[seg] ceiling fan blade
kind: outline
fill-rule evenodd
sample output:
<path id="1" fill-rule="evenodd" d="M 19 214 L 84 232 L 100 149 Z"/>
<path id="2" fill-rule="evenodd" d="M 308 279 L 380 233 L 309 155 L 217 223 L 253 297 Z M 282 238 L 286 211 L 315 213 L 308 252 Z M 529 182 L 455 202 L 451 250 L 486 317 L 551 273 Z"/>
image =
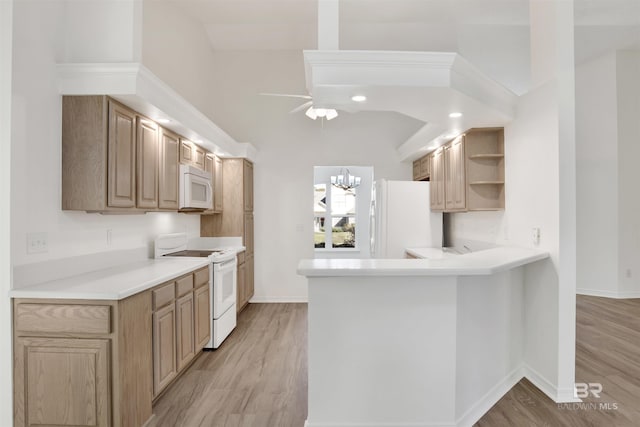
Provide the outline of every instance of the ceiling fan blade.
<path id="1" fill-rule="evenodd" d="M 312 101 L 308 101 L 290 111 L 291 114 L 301 111 L 308 107 L 312 105 Z"/>
<path id="2" fill-rule="evenodd" d="M 311 99 L 313 98 L 309 95 L 288 94 L 273 93 L 259 93 L 259 95 L 266 96 L 288 97 L 307 99 Z"/>

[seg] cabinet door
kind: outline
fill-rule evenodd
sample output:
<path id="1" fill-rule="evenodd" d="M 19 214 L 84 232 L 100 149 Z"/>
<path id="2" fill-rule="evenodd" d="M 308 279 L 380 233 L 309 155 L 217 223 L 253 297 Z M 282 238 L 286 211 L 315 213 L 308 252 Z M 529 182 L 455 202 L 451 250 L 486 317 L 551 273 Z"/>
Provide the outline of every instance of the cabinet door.
<path id="1" fill-rule="evenodd" d="M 158 205 L 159 209 L 168 209 L 177 210 L 179 207 L 179 195 L 178 191 L 179 181 L 179 158 L 180 146 L 178 137 L 174 134 L 162 128 L 160 134 L 160 157 L 158 197 L 159 198 Z"/>
<path id="2" fill-rule="evenodd" d="M 244 297 L 246 303 L 251 299 L 254 294 L 254 259 L 253 254 L 246 256 L 245 265 L 246 272 L 245 281 L 245 292 Z"/>
<path id="3" fill-rule="evenodd" d="M 107 190 L 108 198 L 107 202 L 109 207 L 134 207 L 136 202 L 136 182 L 135 178 L 136 172 L 136 117 L 134 112 L 112 101 L 109 101 L 108 150 L 108 186 Z"/>
<path id="4" fill-rule="evenodd" d="M 110 426 L 111 402 L 109 388 L 109 339 L 26 338 L 16 338 L 14 374 L 15 378 L 15 426 L 106 426 Z"/>
<path id="5" fill-rule="evenodd" d="M 207 343 L 211 336 L 212 315 L 211 310 L 211 299 L 209 285 L 202 286 L 194 291 L 195 309 L 195 332 L 196 352 L 203 348 Z"/>
<path id="6" fill-rule="evenodd" d="M 254 217 L 252 212 L 248 212 L 244 214 L 244 224 L 243 243 L 246 248 L 246 256 L 253 255 L 254 251 Z"/>
<path id="7" fill-rule="evenodd" d="M 180 139 L 180 155 L 179 162 L 182 164 L 193 164 L 195 157 L 195 151 L 193 146 L 189 140 Z"/>
<path id="8" fill-rule="evenodd" d="M 435 211 L 443 211 L 445 206 L 444 193 L 444 149 L 439 149 L 431 155 L 430 164 L 431 173 L 430 180 L 430 199 L 431 209 Z"/>
<path id="9" fill-rule="evenodd" d="M 218 157 L 214 155 L 214 177 L 213 175 L 214 183 L 214 211 L 220 214 L 223 210 L 223 173 L 222 160 Z"/>
<path id="10" fill-rule="evenodd" d="M 464 210 L 466 206 L 465 177 L 465 172 L 464 141 L 463 137 L 458 137 L 445 148 L 445 172 L 446 176 L 445 183 L 445 210 L 450 211 L 457 211 Z"/>
<path id="11" fill-rule="evenodd" d="M 156 209 L 158 206 L 158 175 L 159 163 L 158 156 L 159 152 L 158 139 L 158 126 L 153 122 L 138 116 L 137 126 L 137 207 Z"/>
<path id="12" fill-rule="evenodd" d="M 418 182 L 421 178 L 421 159 L 418 159 L 413 162 L 413 180 Z"/>
<path id="13" fill-rule="evenodd" d="M 426 179 L 430 177 L 430 160 L 429 155 L 425 156 L 420 159 L 420 175 L 422 179 Z"/>
<path id="14" fill-rule="evenodd" d="M 215 156 L 213 154 L 207 153 L 204 158 L 204 170 L 210 173 L 212 180 L 215 180 L 215 170 L 214 172 L 215 164 L 214 160 Z M 212 204 L 210 208 L 204 211 L 203 214 L 210 214 L 214 213 L 214 207 L 215 201 L 218 196 L 215 187 L 215 182 L 212 181 L 214 187 L 213 190 Z"/>
<path id="15" fill-rule="evenodd" d="M 195 146 L 194 149 L 195 153 L 195 157 L 193 163 L 194 165 L 203 170 L 205 169 L 205 151 L 199 147 Z"/>
<path id="16" fill-rule="evenodd" d="M 172 304 L 153 313 L 153 352 L 154 374 L 154 396 L 156 396 L 166 387 L 177 374 L 176 363 L 176 306 Z"/>
<path id="17" fill-rule="evenodd" d="M 194 303 L 194 298 L 193 291 L 176 300 L 176 312 L 177 366 L 177 370 L 180 371 L 192 360 L 195 355 L 194 314 L 195 316 Z"/>
<path id="18" fill-rule="evenodd" d="M 244 202 L 244 212 L 253 212 L 253 165 L 249 160 L 244 160 L 243 173 L 243 180 Z"/>
<path id="19" fill-rule="evenodd" d="M 244 306 L 246 301 L 245 295 L 246 293 L 245 289 L 246 287 L 246 262 L 237 265 L 237 302 L 236 306 L 237 312 L 240 312 Z"/>

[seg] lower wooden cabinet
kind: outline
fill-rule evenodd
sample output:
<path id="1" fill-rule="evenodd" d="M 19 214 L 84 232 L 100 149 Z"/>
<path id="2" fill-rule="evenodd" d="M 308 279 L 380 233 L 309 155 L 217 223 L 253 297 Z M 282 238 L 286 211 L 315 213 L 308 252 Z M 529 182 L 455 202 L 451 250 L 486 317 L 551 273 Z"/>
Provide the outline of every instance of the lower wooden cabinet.
<path id="1" fill-rule="evenodd" d="M 207 344 L 211 337 L 212 316 L 211 313 L 211 297 L 208 282 L 206 286 L 202 286 L 194 291 L 194 301 L 195 311 L 194 315 L 195 323 L 195 340 L 197 348 L 202 348 Z"/>
<path id="2" fill-rule="evenodd" d="M 100 426 L 124 427 L 145 425 L 152 416 L 152 402 L 190 363 L 209 340 L 211 332 L 209 281 L 209 266 L 121 300 L 13 299 L 14 356 L 14 423 L 15 427 L 36 426 Z"/>
<path id="3" fill-rule="evenodd" d="M 111 425 L 111 403 L 109 382 L 110 339 L 79 339 L 20 337 L 15 340 L 15 371 L 20 375 L 15 384 L 15 426 L 40 426 L 44 425 L 67 426 L 102 426 L 106 427 Z"/>
<path id="4" fill-rule="evenodd" d="M 173 303 L 157 311 L 153 315 L 153 355 L 154 377 L 153 384 L 154 396 L 164 389 L 177 375 L 176 350 L 176 309 Z"/>
<path id="5" fill-rule="evenodd" d="M 177 370 L 179 371 L 188 365 L 195 355 L 195 341 L 194 330 L 195 318 L 194 297 L 193 292 L 190 292 L 176 300 L 176 337 L 177 341 L 176 345 L 177 355 Z"/>

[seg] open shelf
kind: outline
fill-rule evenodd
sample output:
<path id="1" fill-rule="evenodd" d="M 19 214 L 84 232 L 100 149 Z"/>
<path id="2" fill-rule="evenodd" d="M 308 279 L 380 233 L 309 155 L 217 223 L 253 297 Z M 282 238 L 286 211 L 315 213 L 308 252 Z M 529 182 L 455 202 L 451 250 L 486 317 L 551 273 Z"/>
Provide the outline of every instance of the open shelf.
<path id="1" fill-rule="evenodd" d="M 469 182 L 470 185 L 499 185 L 504 184 L 504 181 L 472 181 L 474 182 Z"/>

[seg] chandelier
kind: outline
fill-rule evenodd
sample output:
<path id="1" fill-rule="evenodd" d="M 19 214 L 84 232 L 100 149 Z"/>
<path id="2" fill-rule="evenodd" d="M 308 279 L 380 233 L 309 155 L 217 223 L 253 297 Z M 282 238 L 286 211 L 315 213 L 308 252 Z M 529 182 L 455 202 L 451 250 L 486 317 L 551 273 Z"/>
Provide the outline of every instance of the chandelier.
<path id="1" fill-rule="evenodd" d="M 336 176 L 331 175 L 331 184 L 336 187 L 346 190 L 353 189 L 357 187 L 361 184 L 361 177 L 351 175 L 348 169 L 342 168 Z"/>

